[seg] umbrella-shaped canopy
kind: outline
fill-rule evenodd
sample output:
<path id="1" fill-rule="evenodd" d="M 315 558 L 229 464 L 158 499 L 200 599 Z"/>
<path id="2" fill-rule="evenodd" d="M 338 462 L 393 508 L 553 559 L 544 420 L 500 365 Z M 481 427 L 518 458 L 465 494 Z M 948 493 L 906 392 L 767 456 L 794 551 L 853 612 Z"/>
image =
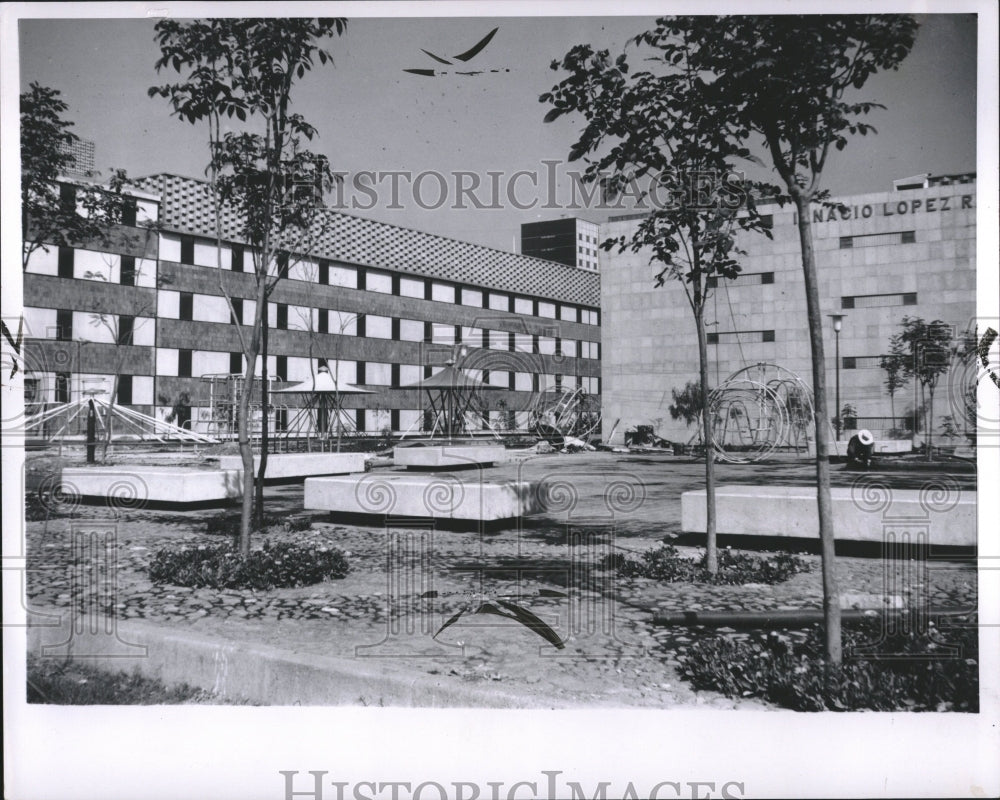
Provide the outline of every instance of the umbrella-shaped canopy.
<path id="1" fill-rule="evenodd" d="M 402 387 L 409 389 L 414 388 L 447 390 L 466 391 L 502 389 L 500 387 L 486 384 L 449 364 L 438 372 L 428 377 Z"/>
<path id="2" fill-rule="evenodd" d="M 307 380 L 283 389 L 277 390 L 273 393 L 327 394 L 355 394 L 376 393 L 371 390 L 365 389 L 349 383 L 339 381 L 332 375 L 327 367 L 320 367 L 315 375 Z"/>

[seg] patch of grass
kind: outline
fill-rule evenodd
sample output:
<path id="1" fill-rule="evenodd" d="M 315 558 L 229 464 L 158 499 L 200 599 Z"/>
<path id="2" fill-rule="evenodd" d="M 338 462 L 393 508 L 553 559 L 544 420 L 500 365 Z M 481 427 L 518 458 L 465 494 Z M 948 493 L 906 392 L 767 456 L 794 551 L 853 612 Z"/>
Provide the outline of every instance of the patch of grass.
<path id="1" fill-rule="evenodd" d="M 263 549 L 252 551 L 246 558 L 230 545 L 166 548 L 156 552 L 148 568 L 151 581 L 195 588 L 236 589 L 268 589 L 311 585 L 329 579 L 343 578 L 349 571 L 348 561 L 341 550 L 335 548 L 302 546 L 290 543 L 272 544 L 265 540 Z"/>
<path id="2" fill-rule="evenodd" d="M 759 697 L 791 710 L 961 711 L 978 712 L 978 642 L 976 625 L 940 629 L 933 626 L 924 634 L 902 632 L 884 635 L 878 620 L 843 625 L 844 660 L 839 668 L 828 668 L 823 656 L 822 628 L 813 627 L 804 642 L 796 644 L 784 633 L 757 634 L 743 641 L 726 636 L 714 636 L 696 641 L 681 658 L 681 675 L 699 689 L 711 689 L 732 697 Z"/>
<path id="3" fill-rule="evenodd" d="M 168 686 L 160 681 L 142 676 L 136 671 L 129 673 L 104 671 L 74 660 L 44 659 L 29 657 L 27 661 L 27 702 L 39 704 L 72 705 L 153 705 L 176 704 L 248 704 L 241 701 L 221 699 L 209 692 L 186 684 Z"/>
<path id="4" fill-rule="evenodd" d="M 798 556 L 786 553 L 778 553 L 766 556 L 737 552 L 728 549 L 718 550 L 718 572 L 713 576 L 705 569 L 706 553 L 695 559 L 685 557 L 672 545 L 664 545 L 644 553 L 639 560 L 628 558 L 618 552 L 606 557 L 603 565 L 607 568 L 614 568 L 623 577 L 642 577 L 664 582 L 698 582 L 722 585 L 740 585 L 750 583 L 774 584 L 784 582 L 797 573 L 810 571 L 811 565 Z"/>

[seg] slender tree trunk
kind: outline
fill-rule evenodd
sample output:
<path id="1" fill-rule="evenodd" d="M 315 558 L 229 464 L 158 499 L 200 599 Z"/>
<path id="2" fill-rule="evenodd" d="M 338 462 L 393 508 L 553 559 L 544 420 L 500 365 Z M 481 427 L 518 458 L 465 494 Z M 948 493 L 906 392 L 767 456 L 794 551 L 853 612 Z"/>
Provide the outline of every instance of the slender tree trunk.
<path id="1" fill-rule="evenodd" d="M 120 366 L 116 366 L 116 371 L 113 377 L 112 389 L 110 396 L 110 401 L 107 412 L 106 426 L 102 445 L 101 462 L 106 464 L 107 456 L 113 433 L 113 420 L 114 416 L 113 409 L 117 402 L 117 397 L 119 381 Z"/>
<path id="2" fill-rule="evenodd" d="M 841 616 L 835 559 L 835 533 L 833 529 L 828 438 L 828 416 L 826 394 L 826 367 L 822 331 L 822 314 L 820 306 L 815 260 L 812 242 L 809 200 L 801 191 L 792 191 L 797 211 L 811 350 L 814 396 L 814 419 L 816 450 L 816 469 L 818 516 L 821 545 L 823 597 L 826 660 L 829 664 L 838 665 L 842 662 Z"/>
<path id="3" fill-rule="evenodd" d="M 928 415 L 926 427 L 927 427 L 927 458 L 929 461 L 932 457 L 933 429 L 933 410 L 934 392 L 933 388 L 929 387 L 928 392 Z"/>
<path id="4" fill-rule="evenodd" d="M 712 576 L 717 573 L 718 563 L 716 521 L 715 464 L 711 423 L 711 413 L 708 402 L 709 386 L 707 340 L 703 310 L 695 310 L 699 357 L 700 384 L 702 396 L 702 405 L 701 418 L 705 451 L 706 513 L 706 569 Z"/>
<path id="5" fill-rule="evenodd" d="M 891 426 L 894 432 L 896 429 L 896 421 L 894 407 L 894 392 L 890 392 L 890 406 L 891 412 L 892 422 Z"/>
<path id="6" fill-rule="evenodd" d="M 264 526 L 264 478 L 267 465 L 269 444 L 268 405 L 270 401 L 268 389 L 268 372 L 267 367 L 269 327 L 266 310 L 261 331 L 261 348 L 262 370 L 261 393 L 262 424 L 260 458 L 255 488 L 254 517 L 256 525 L 261 528 Z"/>
<path id="7" fill-rule="evenodd" d="M 266 311 L 266 295 L 263 281 L 258 288 L 254 324 L 249 347 L 246 354 L 245 377 L 243 391 L 240 397 L 238 427 L 239 446 L 243 468 L 243 485 L 240 538 L 240 552 L 246 557 L 250 552 L 252 515 L 254 500 L 255 477 L 253 466 L 253 454 L 250 438 L 250 430 L 252 422 L 250 418 L 250 406 L 254 385 L 255 367 L 261 344 L 261 334 L 266 318 L 262 318 Z"/>

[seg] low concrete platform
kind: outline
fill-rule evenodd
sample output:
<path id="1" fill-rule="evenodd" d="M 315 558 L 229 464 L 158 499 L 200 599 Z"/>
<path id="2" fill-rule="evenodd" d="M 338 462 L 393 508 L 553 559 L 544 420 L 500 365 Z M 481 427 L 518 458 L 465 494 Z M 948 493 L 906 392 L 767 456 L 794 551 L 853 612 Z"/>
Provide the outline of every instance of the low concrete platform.
<path id="1" fill-rule="evenodd" d="M 141 506 L 150 503 L 193 504 L 226 501 L 242 496 L 241 472 L 234 470 L 209 470 L 167 466 L 98 466 L 63 468 L 61 476 L 63 491 L 71 496 L 107 498 L 110 505 L 124 508 Z"/>
<path id="2" fill-rule="evenodd" d="M 291 454 L 272 454 L 268 456 L 265 480 L 286 480 L 311 476 L 347 474 L 365 472 L 365 453 L 293 453 Z M 220 467 L 224 470 L 238 470 L 242 475 L 242 459 L 238 456 L 222 456 L 219 460 Z M 259 465 L 259 456 L 254 456 L 255 475 Z"/>
<path id="3" fill-rule="evenodd" d="M 472 480 L 463 482 L 450 475 L 424 475 L 399 472 L 381 472 L 358 476 L 307 478 L 304 485 L 304 509 L 354 515 L 395 516 L 489 522 L 516 518 L 543 510 L 535 483 L 506 480 Z"/>
<path id="4" fill-rule="evenodd" d="M 455 445 L 407 446 L 394 447 L 393 456 L 395 464 L 410 469 L 451 469 L 467 467 L 486 466 L 506 461 L 506 448 L 502 445 L 454 444 Z"/>
<path id="5" fill-rule="evenodd" d="M 929 491 L 893 489 L 887 492 L 875 486 L 868 485 L 855 488 L 835 487 L 831 490 L 835 536 L 837 540 L 879 543 L 890 533 L 900 542 L 908 534 L 911 543 L 916 543 L 918 536 L 926 536 L 929 544 L 956 547 L 974 547 L 977 541 L 976 492 L 951 489 L 942 495 Z M 718 486 L 716 492 L 717 530 L 718 534 L 819 539 L 816 488 L 781 486 L 744 486 Z M 706 528 L 705 490 L 695 490 L 682 493 L 682 530 L 686 533 L 704 533 Z"/>

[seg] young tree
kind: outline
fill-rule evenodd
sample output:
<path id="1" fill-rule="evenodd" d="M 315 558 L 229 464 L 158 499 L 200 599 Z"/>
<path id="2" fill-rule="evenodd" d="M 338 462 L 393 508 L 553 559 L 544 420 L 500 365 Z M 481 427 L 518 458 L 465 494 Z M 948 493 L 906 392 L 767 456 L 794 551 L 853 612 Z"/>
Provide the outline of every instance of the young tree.
<path id="1" fill-rule="evenodd" d="M 332 59 L 318 42 L 345 30 L 345 19 L 237 19 L 186 22 L 166 21 L 157 24 L 157 38 L 162 54 L 156 68 L 170 67 L 186 76 L 184 83 L 151 88 L 149 94 L 167 97 L 182 120 L 209 123 L 210 173 L 216 202 L 216 230 L 221 243 L 221 207 L 228 206 L 238 213 L 240 238 L 251 245 L 255 291 L 255 317 L 248 336 L 240 332 L 246 363 L 238 418 L 240 450 L 244 469 L 244 485 L 240 543 L 241 553 L 250 553 L 251 514 L 256 500 L 258 516 L 262 515 L 263 479 L 267 463 L 267 322 L 269 298 L 299 253 L 307 252 L 322 217 L 322 199 L 333 178 L 327 157 L 307 151 L 302 144 L 315 136 L 316 129 L 291 109 L 293 88 L 318 61 L 323 65 Z M 264 417 L 264 431 L 258 475 L 254 480 L 249 418 L 258 358 L 261 362 L 261 405 Z M 250 129 L 244 131 L 222 130 L 221 120 L 235 116 Z"/>
<path id="2" fill-rule="evenodd" d="M 99 186 L 84 182 L 59 183 L 76 164 L 69 148 L 80 139 L 70 129 L 74 123 L 63 117 L 69 106 L 60 98 L 60 91 L 31 82 L 28 92 L 20 94 L 21 198 L 22 270 L 27 269 L 30 258 L 39 249 L 47 252 L 48 246 L 70 246 L 96 242 L 107 247 L 115 225 L 121 222 L 130 202 L 124 191 L 128 180 L 123 170 L 114 170 L 106 186 Z"/>
<path id="3" fill-rule="evenodd" d="M 812 364 L 818 513 L 823 565 L 825 652 L 828 663 L 838 665 L 842 659 L 840 611 L 836 577 L 830 482 L 826 388 L 826 367 L 816 266 L 811 229 L 810 205 L 825 198 L 820 182 L 830 149 L 844 150 L 851 135 L 874 132 L 874 128 L 859 119 L 878 104 L 853 98 L 875 71 L 897 68 L 913 46 L 918 24 L 910 16 L 806 16 L 687 17 L 680 24 L 695 45 L 692 51 L 693 66 L 703 78 L 704 95 L 739 122 L 741 140 L 760 135 L 781 180 L 782 195 L 794 204 L 799 232 Z"/>
<path id="4" fill-rule="evenodd" d="M 733 121 L 705 100 L 702 82 L 692 58 L 694 44 L 672 19 L 660 19 L 655 29 L 639 35 L 631 42 L 640 49 L 636 56 L 647 68 L 631 74 L 626 53 L 612 61 L 608 51 L 578 45 L 551 68 L 567 70 L 570 75 L 539 99 L 553 106 L 544 119 L 548 122 L 570 112 L 580 113 L 588 123 L 570 150 L 569 161 L 593 154 L 583 177 L 586 182 L 598 182 L 611 193 L 628 190 L 648 212 L 630 238 L 622 237 L 602 242 L 602 248 L 649 252 L 660 268 L 655 283 L 659 288 L 669 279 L 680 282 L 692 312 L 698 344 L 701 398 L 709 395 L 708 349 L 704 313 L 714 282 L 739 274 L 735 233 L 737 229 L 756 230 L 770 235 L 756 209 L 752 188 L 735 169 L 735 160 L 751 155 L 737 140 Z M 703 402 L 700 411 L 705 445 L 706 517 L 706 567 L 713 575 L 717 570 L 715 474 L 710 411 Z"/>
<path id="5" fill-rule="evenodd" d="M 902 331 L 899 335 L 902 342 L 907 348 L 907 356 L 903 370 L 907 376 L 915 379 L 920 387 L 922 402 L 926 397 L 925 428 L 927 438 L 926 447 L 928 459 L 931 455 L 933 439 L 933 413 L 934 393 L 940 379 L 950 368 L 953 351 L 953 332 L 951 326 L 940 320 L 925 322 L 922 318 L 905 316 L 902 321 Z"/>
<path id="6" fill-rule="evenodd" d="M 880 358 L 880 366 L 886 374 L 884 385 L 890 398 L 891 415 L 893 420 L 892 427 L 896 430 L 896 422 L 894 400 L 895 393 L 906 386 L 909 380 L 905 371 L 906 359 L 905 346 L 899 334 L 895 334 L 890 339 L 889 353 Z"/>
<path id="7" fill-rule="evenodd" d="M 673 403 L 667 408 L 673 420 L 683 420 L 687 426 L 699 421 L 704 408 L 704 397 L 700 381 L 689 381 L 680 392 L 675 388 L 671 390 Z"/>

